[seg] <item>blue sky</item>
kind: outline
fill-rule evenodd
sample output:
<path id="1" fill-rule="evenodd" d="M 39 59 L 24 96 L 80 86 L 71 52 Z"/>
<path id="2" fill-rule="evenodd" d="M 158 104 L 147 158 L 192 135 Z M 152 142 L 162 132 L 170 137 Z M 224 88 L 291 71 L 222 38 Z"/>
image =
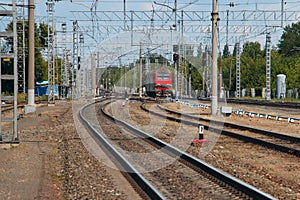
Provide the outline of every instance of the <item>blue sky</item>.
<path id="1" fill-rule="evenodd" d="M 219 7 L 219 11 L 224 11 L 228 10 L 232 11 L 251 10 L 251 11 L 256 10 L 281 11 L 281 0 L 218 0 Z M 71 50 L 72 38 L 72 20 L 77 19 L 71 11 L 90 11 L 91 5 L 97 0 L 71 0 L 64 0 L 55 3 L 55 11 L 54 15 L 57 17 L 64 17 L 66 22 L 68 23 L 67 28 L 68 32 L 67 39 Z M 158 11 L 162 10 L 165 11 L 172 12 L 170 8 L 174 8 L 174 0 L 155 0 L 158 2 L 167 6 L 156 5 L 153 0 L 126 0 L 126 11 L 134 10 L 135 11 L 149 11 L 153 10 Z M 206 11 L 211 12 L 212 8 L 212 0 L 205 1 L 201 0 L 198 1 L 194 0 L 177 0 L 178 5 L 177 7 L 180 12 L 180 10 L 189 11 L 189 10 L 196 11 Z M 123 4 L 124 0 L 98 0 L 97 11 L 123 11 Z M 47 8 L 46 4 L 47 0 L 35 0 L 36 9 L 35 10 L 35 16 L 44 17 L 42 21 L 47 22 Z M 300 19 L 300 0 L 285 0 L 284 11 L 297 11 L 298 15 L 298 19 Z M 266 36 L 265 33 L 260 33 L 256 35 L 247 35 L 243 42 L 248 41 L 256 41 L 261 43 L 263 49 Z M 272 45 L 277 45 L 278 42 L 282 33 L 282 29 L 281 29 L 272 34 Z M 205 44 L 209 43 L 209 34 L 203 35 L 207 32 L 202 32 L 202 34 L 199 38 L 203 39 L 199 43 Z M 219 40 L 220 44 L 220 52 L 223 49 L 225 42 L 224 30 Z M 97 44 L 89 37 L 85 36 L 85 44 L 92 44 L 98 47 L 99 43 Z M 235 38 L 230 42 L 231 51 L 237 38 L 241 36 L 235 33 L 233 35 Z M 0 3 L 11 3 L 13 0 L 0 0 Z M 130 43 L 130 36 L 122 40 Z M 235 6 L 230 8 L 229 2 L 233 2 Z M 219 23 L 224 25 L 224 19 L 221 19 Z M 116 40 L 110 43 L 118 45 Z M 57 25 L 56 27 L 61 30 L 61 25 Z M 210 13 L 205 17 L 210 19 Z M 90 47 L 89 51 L 94 49 L 96 47 Z M 25 4 L 27 4 L 29 0 L 24 0 Z M 36 17 L 36 22 L 41 19 Z M 172 18 L 168 22 L 170 26 Z M 239 23 L 247 23 L 242 21 Z M 277 24 L 281 24 L 279 20 Z M 150 22 L 145 26 L 149 26 Z M 62 38 L 58 36 L 58 40 Z M 1 24 L 4 23 L 2 19 Z M 200 20 L 199 23 L 203 23 Z"/>
<path id="2" fill-rule="evenodd" d="M 235 0 L 237 1 L 231 0 L 226 1 L 224 0 L 218 0 L 219 10 L 228 10 L 226 9 L 235 10 L 252 10 L 256 9 L 263 10 L 281 10 L 281 0 Z M 55 9 L 57 16 L 64 16 L 70 19 L 74 17 L 69 11 L 82 10 L 88 11 L 95 0 L 72 0 L 72 4 L 69 0 L 63 0 L 56 3 Z M 148 0 L 126 0 L 126 10 L 152 10 L 153 8 L 156 10 L 168 10 L 168 8 L 154 4 L 154 1 Z M 193 0 L 177 0 L 178 9 L 189 10 L 195 10 L 199 9 L 204 10 L 211 10 L 212 5 L 212 1 L 207 1 L 203 2 L 202 0 L 197 1 Z M 97 11 L 106 10 L 123 10 L 123 0 L 98 0 L 97 7 Z M 285 0 L 285 10 L 300 10 L 300 0 Z M 36 12 L 37 15 L 46 15 L 46 0 L 35 0 L 36 6 L 37 7 Z M 174 1 L 164 0 L 156 0 L 157 2 L 174 7 Z M 236 5 L 233 7 L 229 7 L 229 2 L 233 2 Z"/>
<path id="3" fill-rule="evenodd" d="M 229 11 L 250 10 L 275 10 L 280 11 L 281 7 L 281 0 L 219 0 L 218 2 L 220 11 L 231 10 Z M 71 0 L 63 0 L 55 3 L 55 16 L 60 17 L 64 17 L 68 24 L 68 30 L 71 30 L 71 20 L 73 20 L 77 17 L 70 11 L 89 11 L 92 4 L 97 0 Z M 126 10 L 128 11 L 133 10 L 138 11 L 145 10 L 143 11 L 155 10 L 159 11 L 160 10 L 171 11 L 169 7 L 174 7 L 174 0 L 156 0 L 157 2 L 168 6 L 161 6 L 154 3 L 154 0 L 126 0 Z M 177 0 L 178 10 L 208 11 L 212 11 L 212 0 L 205 1 L 201 0 Z M 124 0 L 98 0 L 97 7 L 97 11 L 123 11 L 123 4 Z M 35 15 L 44 17 L 45 22 L 46 21 L 47 11 L 46 13 L 47 8 L 46 4 L 47 0 L 35 0 L 36 9 L 35 10 Z M 300 16 L 300 0 L 285 0 L 284 10 L 292 10 L 299 11 Z M 266 36 L 262 35 L 256 38 L 263 43 Z M 280 33 L 276 37 L 272 36 L 273 41 L 278 41 Z M 1 3 L 8 2 L 6 3 L 11 3 L 11 0 L 0 0 Z M 230 8 L 229 4 L 231 2 L 233 2 L 235 6 Z M 27 4 L 28 0 L 25 0 L 25 4 Z"/>
<path id="4" fill-rule="evenodd" d="M 263 10 L 274 11 L 272 10 L 280 11 L 282 0 L 218 0 L 219 7 L 219 11 L 224 11 L 228 10 L 232 11 L 249 10 Z M 89 11 L 92 4 L 96 2 L 96 0 L 72 0 L 72 2 L 69 0 L 64 0 L 55 3 L 55 16 L 61 17 L 65 17 L 68 24 L 68 30 L 71 30 L 72 26 L 71 21 L 78 17 L 70 11 Z M 156 0 L 157 2 L 168 6 L 161 6 L 154 3 L 154 0 L 126 0 L 126 11 L 134 10 L 135 11 L 163 10 L 172 12 L 169 7 L 174 7 L 174 0 Z M 207 1 L 199 0 L 177 0 L 177 6 L 178 10 L 208 11 L 212 11 L 212 0 Z M 98 0 L 97 7 L 97 11 L 123 11 L 123 5 L 124 0 Z M 47 16 L 46 7 L 46 0 L 35 0 L 36 5 L 35 16 Z M 284 10 L 295 10 L 300 12 L 300 0 L 285 0 Z M 252 41 L 253 40 L 259 41 L 262 45 L 265 39 L 265 35 L 263 34 L 258 36 L 250 36 Z M 273 34 L 272 39 L 274 43 L 278 42 L 280 38 L 281 32 L 277 32 L 277 34 Z M 230 7 L 229 5 L 230 1 L 234 3 L 234 7 Z"/>
<path id="5" fill-rule="evenodd" d="M 66 17 L 69 21 L 75 18 L 71 11 L 77 11 L 81 10 L 88 11 L 90 10 L 92 4 L 97 1 L 97 11 L 106 10 L 106 11 L 110 10 L 123 11 L 123 4 L 124 0 L 62 0 L 55 3 L 55 16 Z M 219 10 L 256 10 L 254 9 L 263 10 L 281 10 L 281 0 L 218 0 Z M 126 11 L 135 10 L 170 10 L 169 8 L 162 6 L 154 4 L 154 0 L 131 0 L 126 0 Z M 207 1 L 199 0 L 177 0 L 178 8 L 180 10 L 206 10 L 210 11 L 212 8 L 212 0 Z M 38 16 L 47 16 L 46 8 L 46 4 L 47 0 L 35 0 L 36 9 L 35 10 L 35 14 Z M 300 10 L 300 0 L 285 0 L 285 10 Z M 170 7 L 174 7 L 174 0 L 155 0 L 156 1 L 162 4 L 168 5 Z M 13 0 L 0 0 L 1 3 L 11 3 Z M 230 8 L 229 4 L 231 2 L 233 2 L 235 6 Z M 25 4 L 27 4 L 28 0 L 24 0 Z"/>

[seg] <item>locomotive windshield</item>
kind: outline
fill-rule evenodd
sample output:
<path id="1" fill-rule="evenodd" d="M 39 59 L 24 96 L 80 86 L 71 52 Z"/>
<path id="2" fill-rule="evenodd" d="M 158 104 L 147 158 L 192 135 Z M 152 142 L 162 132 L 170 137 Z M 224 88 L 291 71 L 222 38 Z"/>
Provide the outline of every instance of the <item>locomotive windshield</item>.
<path id="1" fill-rule="evenodd" d="M 170 74 L 157 74 L 157 78 L 156 76 L 157 80 L 169 80 L 170 78 Z"/>

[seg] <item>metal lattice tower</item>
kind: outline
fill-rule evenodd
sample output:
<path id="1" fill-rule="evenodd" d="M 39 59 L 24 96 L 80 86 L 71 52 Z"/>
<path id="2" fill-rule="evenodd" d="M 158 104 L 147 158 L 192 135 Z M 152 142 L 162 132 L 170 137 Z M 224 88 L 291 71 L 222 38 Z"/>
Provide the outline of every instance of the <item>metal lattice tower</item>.
<path id="1" fill-rule="evenodd" d="M 25 34 L 24 17 L 25 13 L 24 12 L 24 0 L 18 0 L 17 3 L 18 4 L 17 9 L 17 25 L 18 49 L 18 53 L 17 57 L 18 57 L 17 61 L 18 65 L 18 92 L 23 93 L 25 93 Z"/>
<path id="2" fill-rule="evenodd" d="M 95 55 L 96 57 L 95 53 L 92 53 L 91 56 L 91 95 L 94 96 L 95 96 L 96 92 L 96 72 L 95 59 Z"/>
<path id="3" fill-rule="evenodd" d="M 267 33 L 266 36 L 266 98 L 267 100 L 271 100 L 271 37 L 270 33 Z"/>
<path id="4" fill-rule="evenodd" d="M 100 84 L 101 80 L 100 82 L 101 78 L 101 71 L 99 65 L 100 67 L 100 54 L 101 53 L 97 52 L 97 57 L 96 72 L 96 82 L 97 88 L 100 88 Z M 97 91 L 98 96 L 99 95 L 99 91 Z"/>
<path id="5" fill-rule="evenodd" d="M 87 67 L 85 69 L 86 88 L 86 91 L 87 95 L 91 95 L 92 93 L 92 76 L 91 72 L 92 70 Z M 88 56 L 91 58 L 90 61 L 89 65 L 92 67 L 93 66 L 92 53 Z"/>
<path id="6" fill-rule="evenodd" d="M 73 21 L 73 59 L 72 76 L 72 92 L 73 98 L 77 99 L 78 88 L 77 86 L 78 82 L 79 81 L 77 81 L 79 77 L 78 68 L 78 43 L 79 45 L 78 36 L 78 23 L 75 19 L 75 21 Z M 74 76 L 76 75 L 76 77 Z M 75 73 L 76 71 L 76 74 Z"/>
<path id="7" fill-rule="evenodd" d="M 79 76 L 79 85 L 78 87 L 79 97 L 83 96 L 84 92 L 84 73 L 83 66 L 81 64 L 84 57 L 84 37 L 82 33 L 79 36 L 79 40 L 80 48 L 79 46 L 80 51 L 78 55 L 78 66 L 79 70 L 78 68 Z"/>
<path id="8" fill-rule="evenodd" d="M 0 38 L 13 38 L 13 53 L 7 52 L 0 52 L 0 99 L 1 104 L 0 109 L 0 141 L 14 142 L 18 140 L 17 123 L 17 102 L 18 86 L 17 57 L 17 16 L 16 1 L 14 0 L 12 2 L 12 9 L 0 10 L 0 16 L 3 18 L 8 18 L 8 21 L 13 21 L 13 31 L 8 31 L 0 32 Z M 2 116 L 2 100 L 10 102 L 13 104 L 13 116 L 8 118 Z M 13 81 L 13 95 L 6 96 L 2 95 L 2 89 L 3 81 Z M 11 64 L 14 66 L 12 72 L 6 72 L 6 74 L 2 74 L 1 68 L 2 63 L 7 62 L 8 65 Z M 11 129 L 7 130 L 3 135 L 2 127 L 2 123 L 7 123 L 12 124 Z"/>
<path id="9" fill-rule="evenodd" d="M 53 52 L 54 50 L 54 33 L 55 29 L 54 20 L 54 1 L 52 0 L 48 0 L 47 2 L 47 6 L 48 34 L 48 79 L 48 104 L 54 104 L 55 102 L 55 94 L 54 96 L 55 88 L 55 69 Z"/>
<path id="10" fill-rule="evenodd" d="M 61 95 L 60 93 L 61 99 L 65 99 L 66 98 L 66 94 L 67 80 L 68 80 L 67 77 L 67 60 L 66 56 L 67 58 L 66 52 L 67 54 L 66 45 L 66 23 L 63 23 L 62 26 L 62 57 L 61 70 L 62 82 Z"/>
<path id="11" fill-rule="evenodd" d="M 237 43 L 236 44 L 236 97 L 239 98 L 241 97 L 240 92 L 241 92 L 240 89 L 240 42 L 239 42 Z"/>
<path id="12" fill-rule="evenodd" d="M 211 55 L 210 57 L 211 52 L 211 48 L 208 44 L 208 41 L 207 44 L 203 53 L 202 54 L 202 63 L 203 67 L 202 71 L 203 75 L 203 88 L 201 89 L 205 90 L 205 86 L 206 84 L 206 89 L 207 93 L 211 93 L 211 60 Z M 209 39 L 208 36 L 207 39 Z"/>

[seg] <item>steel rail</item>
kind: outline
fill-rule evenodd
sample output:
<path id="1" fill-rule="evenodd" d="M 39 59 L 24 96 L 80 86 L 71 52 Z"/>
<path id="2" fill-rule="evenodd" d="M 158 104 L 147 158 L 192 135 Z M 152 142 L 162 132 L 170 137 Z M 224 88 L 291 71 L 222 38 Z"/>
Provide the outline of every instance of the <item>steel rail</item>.
<path id="1" fill-rule="evenodd" d="M 243 104 L 256 105 L 266 106 L 275 107 L 293 108 L 300 108 L 300 103 L 294 102 L 278 102 L 262 101 L 256 100 L 238 99 L 226 99 L 226 102 L 229 103 Z M 204 101 L 210 101 L 210 99 L 206 98 L 200 98 L 197 100 Z M 187 98 L 186 100 L 188 100 Z"/>
<path id="2" fill-rule="evenodd" d="M 95 137 L 100 141 L 102 145 L 101 147 L 105 148 L 118 162 L 123 168 L 126 172 L 130 172 L 128 174 L 139 186 L 151 199 L 165 199 L 165 197 L 157 190 L 152 186 L 150 182 L 149 182 L 131 165 L 126 159 L 126 158 L 121 155 L 105 138 L 102 134 L 97 131 L 84 115 L 83 112 L 89 107 L 99 102 L 94 102 L 85 106 L 79 111 L 79 115 L 80 119 L 82 122 Z"/>
<path id="3" fill-rule="evenodd" d="M 288 102 L 283 102 L 285 103 L 279 102 L 271 102 L 252 100 L 251 100 L 231 99 L 227 99 L 227 103 L 241 104 L 255 105 L 273 107 L 282 107 L 287 108 L 296 109 L 300 108 L 300 103 Z M 245 114 L 251 117 L 258 116 L 256 117 L 261 118 L 263 117 L 267 119 L 282 120 L 284 119 L 288 121 L 286 122 L 293 123 L 300 123 L 300 118 L 283 116 L 282 115 L 278 115 L 263 113 L 251 111 L 247 111 L 238 109 L 239 110 L 232 110 L 232 113 L 239 115 L 243 115 Z M 205 108 L 209 108 L 210 106 L 211 105 L 198 104 L 200 106 Z M 211 101 L 208 99 L 200 99 L 198 100 L 207 101 Z M 197 105 L 197 104 L 193 104 L 189 103 L 191 105 Z"/>
<path id="4" fill-rule="evenodd" d="M 177 112 L 169 109 L 163 108 L 162 107 L 158 105 L 159 108 L 171 113 L 194 119 L 196 120 L 200 120 L 208 122 L 212 122 L 216 124 L 222 124 L 227 127 L 243 130 L 250 130 L 255 133 L 263 135 L 270 136 L 280 139 L 296 143 L 300 143 L 300 138 L 298 137 L 287 135 L 280 133 L 257 128 L 253 127 L 235 124 L 227 122 L 222 122 L 220 121 L 207 119 L 199 117 L 193 116 L 186 114 Z"/>
<path id="5" fill-rule="evenodd" d="M 270 195 L 265 193 L 250 185 L 224 172 L 212 166 L 197 158 L 186 153 L 159 139 L 154 137 L 147 133 L 143 131 L 138 129 L 130 124 L 115 117 L 109 114 L 102 108 L 101 110 L 103 114 L 125 127 L 129 130 L 139 134 L 140 137 L 145 138 L 150 141 L 170 152 L 171 154 L 184 160 L 191 164 L 195 167 L 205 172 L 221 181 L 226 184 L 242 192 L 247 195 L 251 198 L 256 199 L 276 199 Z"/>
<path id="6" fill-rule="evenodd" d="M 266 147 L 270 149 L 274 149 L 281 152 L 286 153 L 300 157 L 300 150 L 292 148 L 277 144 L 269 142 L 259 139 L 239 134 L 229 131 L 212 127 L 194 122 L 189 121 L 172 117 L 168 116 L 167 117 L 161 114 L 148 110 L 142 106 L 140 107 L 147 112 L 151 112 L 150 113 L 161 117 L 165 117 L 170 120 L 179 122 L 184 123 L 189 125 L 193 125 L 198 127 L 200 125 L 204 126 L 205 131 L 206 130 L 210 130 L 218 133 L 222 133 L 224 135 L 238 139 L 243 141 L 250 142 L 254 144 L 257 144 Z M 215 123 L 216 125 L 224 122 L 216 121 L 212 120 L 211 122 Z M 183 117 L 183 114 L 179 113 L 174 112 L 176 111 L 170 111 L 174 114 L 182 115 Z M 190 116 L 186 115 L 186 117 L 193 117 L 195 116 Z M 205 119 L 203 120 L 207 121 L 211 120 Z M 166 111 L 170 112 L 167 110 L 166 110 Z M 199 119 L 201 118 L 196 118 Z"/>
<path id="7" fill-rule="evenodd" d="M 300 103 L 292 102 L 274 102 L 258 101 L 252 100 L 232 99 L 228 99 L 227 102 L 230 103 L 234 103 L 247 104 L 268 106 L 277 107 L 294 108 L 300 108 Z"/>

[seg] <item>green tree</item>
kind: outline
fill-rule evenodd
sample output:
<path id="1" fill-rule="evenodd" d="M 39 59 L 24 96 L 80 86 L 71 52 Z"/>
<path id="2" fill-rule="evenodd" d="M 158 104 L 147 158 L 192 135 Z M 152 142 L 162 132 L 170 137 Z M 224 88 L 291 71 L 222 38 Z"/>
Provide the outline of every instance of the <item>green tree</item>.
<path id="1" fill-rule="evenodd" d="M 243 46 L 243 55 L 247 56 L 253 59 L 254 60 L 256 60 L 256 56 L 261 57 L 262 51 L 261 53 L 261 48 L 260 43 L 256 42 L 246 42 Z"/>
<path id="2" fill-rule="evenodd" d="M 222 74 L 223 86 L 225 90 L 234 91 L 236 86 L 236 67 L 235 56 L 232 56 L 231 54 L 231 56 L 222 60 Z"/>
<path id="3" fill-rule="evenodd" d="M 229 58 L 230 54 L 229 47 L 227 43 L 224 47 L 223 52 L 223 58 Z"/>
<path id="4" fill-rule="evenodd" d="M 285 74 L 286 76 L 286 85 L 287 89 L 300 88 L 300 63 L 299 65 L 300 59 L 300 22 L 299 22 L 286 26 L 285 28 L 278 45 L 278 54 L 276 55 L 279 60 L 277 62 L 275 59 L 276 64 L 273 69 L 274 73 L 274 81 L 275 79 L 277 74 Z M 275 87 L 275 82 L 271 85 Z"/>
<path id="5" fill-rule="evenodd" d="M 41 81 L 46 80 L 48 79 L 47 68 L 47 63 L 44 58 L 42 54 L 42 53 L 47 47 L 47 41 L 48 29 L 47 25 L 41 23 L 38 27 L 36 23 L 35 25 L 35 76 L 35 81 Z M 28 27 L 28 21 L 24 21 L 25 43 L 25 48 L 27 51 L 29 42 Z M 25 63 L 25 83 L 27 87 L 28 79 L 27 81 L 28 75 L 28 52 L 26 52 Z M 6 31 L 12 31 L 13 27 L 12 21 L 8 26 L 7 25 Z M 12 42 L 12 38 L 8 38 L 7 41 L 8 44 L 12 45 L 13 41 Z M 17 28 L 18 30 L 22 30 L 22 24 L 17 24 Z M 22 43 L 22 40 L 17 42 Z M 20 34 L 22 33 L 17 33 Z M 21 38 L 23 37 L 18 37 Z"/>
<path id="6" fill-rule="evenodd" d="M 300 88 L 300 57 L 284 57 L 279 61 L 278 66 L 274 67 L 273 71 L 275 72 L 274 75 L 274 82 L 276 79 L 276 75 L 279 74 L 285 74 L 286 76 L 286 87 L 287 89 Z M 272 86 L 273 87 L 275 88 L 276 87 L 276 83 L 273 83 Z"/>
<path id="7" fill-rule="evenodd" d="M 236 56 L 239 45 L 239 43 L 235 43 L 233 51 L 233 56 Z"/>
<path id="8" fill-rule="evenodd" d="M 279 53 L 283 54 L 287 56 L 292 56 L 296 54 L 298 55 L 300 54 L 299 49 L 300 51 L 300 22 L 296 23 L 294 23 L 285 27 L 282 35 L 278 45 L 279 51 Z"/>

